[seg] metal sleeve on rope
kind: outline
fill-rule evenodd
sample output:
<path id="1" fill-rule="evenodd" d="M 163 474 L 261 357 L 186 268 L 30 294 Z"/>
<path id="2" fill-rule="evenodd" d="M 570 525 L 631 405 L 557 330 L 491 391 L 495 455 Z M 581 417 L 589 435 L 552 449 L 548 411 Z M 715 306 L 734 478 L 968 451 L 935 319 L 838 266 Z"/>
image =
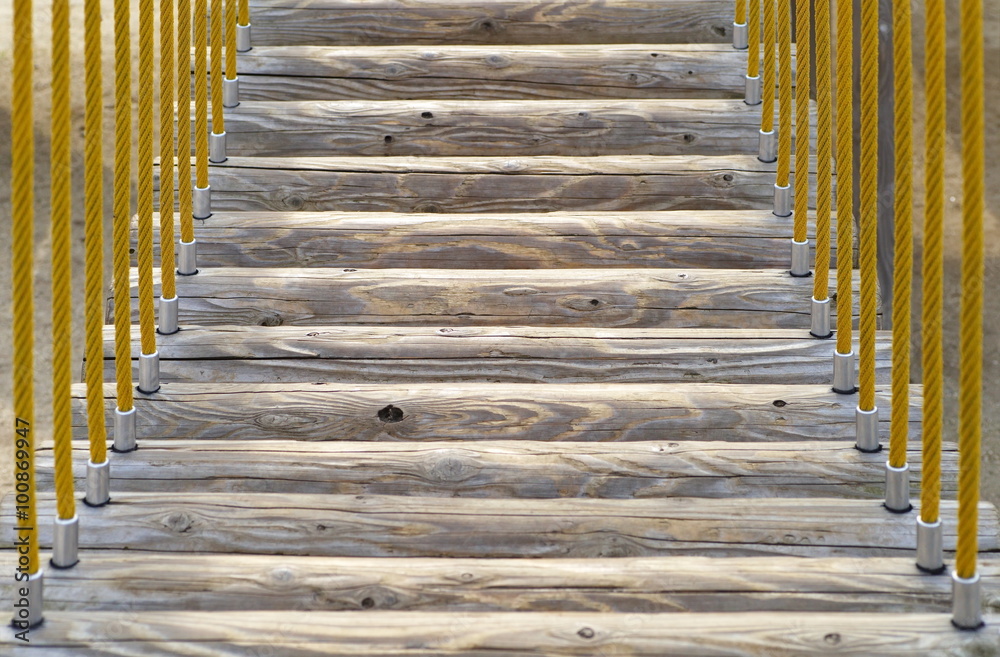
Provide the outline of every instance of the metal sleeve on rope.
<path id="1" fill-rule="evenodd" d="M 140 0 L 139 9 L 138 136 L 137 163 L 137 207 L 138 221 L 136 250 L 138 277 L 138 300 L 141 350 L 144 355 L 156 353 L 153 292 L 153 234 L 152 226 L 153 204 L 153 102 L 154 72 L 154 9 L 153 0 Z M 140 387 L 141 392 L 153 392 L 147 388 Z"/>
<path id="2" fill-rule="evenodd" d="M 878 0 L 861 0 L 861 99 L 860 252 L 860 297 L 858 382 L 859 386 L 859 408 L 865 411 L 875 408 L 875 341 L 877 306 L 877 182 L 878 160 Z"/>
<path id="3" fill-rule="evenodd" d="M 836 290 L 837 296 L 836 351 L 842 355 L 852 352 L 852 323 L 853 219 L 853 0 L 837 0 L 836 88 L 836 170 L 837 180 L 836 195 L 837 229 L 837 271 Z"/>
<path id="4" fill-rule="evenodd" d="M 126 412 L 133 410 L 131 347 L 131 306 L 129 272 L 131 157 L 131 71 L 130 6 L 128 0 L 114 0 L 115 61 L 115 147 L 114 170 L 113 251 L 114 304 L 117 399 L 117 411 Z"/>
<path id="5" fill-rule="evenodd" d="M 815 6 L 815 14 L 817 126 L 816 148 L 817 158 L 816 207 L 816 232 L 813 297 L 818 301 L 826 301 L 829 297 L 830 242 L 832 172 L 832 103 L 830 47 L 831 38 L 829 2 L 817 2 Z M 802 203 L 807 207 L 808 198 L 803 198 Z"/>
<path id="6" fill-rule="evenodd" d="M 176 299 L 175 274 L 174 227 L 174 82 L 176 75 L 174 61 L 174 0 L 160 0 L 160 89 L 159 108 L 160 130 L 160 189 L 159 196 L 161 299 Z M 159 322 L 163 330 L 164 324 L 162 316 Z M 174 331 L 164 330 L 169 333 Z"/>
<path id="7" fill-rule="evenodd" d="M 792 138 L 792 67 L 791 44 L 791 22 L 792 0 L 780 0 L 777 16 L 778 56 L 778 91 L 779 103 L 778 152 L 776 184 L 779 188 L 789 187 L 791 160 Z M 789 212 L 779 213 L 776 208 L 775 214 L 786 217 Z"/>
<path id="8" fill-rule="evenodd" d="M 746 49 L 747 47 L 747 0 L 735 0 L 735 6 L 733 28 L 733 47 L 739 50 Z M 248 0 L 241 0 L 241 10 L 242 8 L 242 3 Z"/>
<path id="9" fill-rule="evenodd" d="M 800 243 L 808 241 L 808 217 L 810 137 L 810 99 L 812 55 L 811 50 L 811 16 L 809 0 L 796 0 L 795 44 L 796 48 L 795 139 L 795 168 L 793 202 L 793 239 Z"/>

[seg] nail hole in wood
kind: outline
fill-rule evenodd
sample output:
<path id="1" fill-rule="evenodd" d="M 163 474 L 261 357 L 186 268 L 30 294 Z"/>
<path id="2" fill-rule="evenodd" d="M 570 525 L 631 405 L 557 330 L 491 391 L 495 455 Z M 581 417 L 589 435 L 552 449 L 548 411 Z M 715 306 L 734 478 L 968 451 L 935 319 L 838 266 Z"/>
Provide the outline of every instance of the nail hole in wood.
<path id="1" fill-rule="evenodd" d="M 775 407 L 779 407 L 779 408 L 787 406 L 787 402 L 783 401 L 785 400 L 774 400 L 773 404 Z"/>
<path id="2" fill-rule="evenodd" d="M 378 411 L 377 416 L 380 421 L 384 423 L 393 423 L 400 422 L 403 418 L 403 411 L 400 409 L 390 404 L 384 408 Z"/>
<path id="3" fill-rule="evenodd" d="M 429 111 L 426 111 L 421 114 L 421 117 L 425 119 L 429 119 L 433 118 L 433 113 Z"/>

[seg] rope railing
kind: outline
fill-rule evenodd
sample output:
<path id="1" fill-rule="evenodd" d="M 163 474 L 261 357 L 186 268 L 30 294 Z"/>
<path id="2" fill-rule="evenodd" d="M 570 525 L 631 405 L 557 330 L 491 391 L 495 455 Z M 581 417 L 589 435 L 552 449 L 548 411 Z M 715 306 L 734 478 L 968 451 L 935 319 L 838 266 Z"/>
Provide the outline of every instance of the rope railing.
<path id="1" fill-rule="evenodd" d="M 760 51 L 761 46 L 760 39 L 760 6 L 761 0 L 747 0 L 748 6 L 748 37 L 747 60 L 745 79 L 745 103 L 752 106 L 761 104 Z"/>
<path id="2" fill-rule="evenodd" d="M 761 117 L 759 137 L 758 159 L 763 162 L 774 162 L 777 158 L 777 142 L 774 126 L 774 114 L 776 59 L 775 55 L 776 43 L 776 28 L 775 5 L 776 0 L 760 0 L 763 7 L 762 41 L 763 45 L 763 69 L 761 77 Z"/>
<path id="3" fill-rule="evenodd" d="M 209 151 L 209 161 L 213 163 L 222 163 L 227 159 L 226 150 L 226 135 L 224 121 L 223 62 L 223 27 L 224 23 L 223 10 L 223 0 L 211 0 L 209 35 L 210 39 L 210 74 L 211 110 L 212 130 Z"/>
<path id="4" fill-rule="evenodd" d="M 175 166 L 174 129 L 174 86 L 176 75 L 174 60 L 174 0 L 160 0 L 160 52 L 159 71 L 160 91 L 159 106 L 160 128 L 160 177 L 159 204 L 161 293 L 159 300 L 158 332 L 164 336 L 178 332 L 178 300 L 176 292 L 174 239 L 174 170 Z"/>
<path id="5" fill-rule="evenodd" d="M 239 105 L 239 80 L 237 73 L 237 0 L 225 0 L 225 78 L 223 82 L 224 87 L 223 91 L 224 107 L 231 108 Z"/>
<path id="6" fill-rule="evenodd" d="M 733 48 L 740 50 L 747 49 L 748 45 L 747 20 L 747 0 L 735 0 L 735 6 L 733 28 Z M 249 0 L 241 0 L 246 3 Z"/>
<path id="7" fill-rule="evenodd" d="M 811 38 L 812 24 L 809 0 L 796 0 L 795 14 L 796 18 L 795 33 L 796 54 L 795 121 L 794 128 L 795 146 L 794 205 L 791 209 L 793 217 L 793 235 L 791 244 L 790 275 L 797 277 L 810 276 L 808 228 L 809 171 L 810 151 L 810 90 L 812 82 L 812 53 Z M 791 63 L 789 60 L 789 71 L 785 84 L 791 88 Z M 789 126 L 789 139 L 791 139 L 791 126 Z"/>
<path id="8" fill-rule="evenodd" d="M 786 217 L 792 215 L 790 176 L 792 153 L 792 68 L 791 41 L 791 0 L 780 0 L 777 15 L 777 38 L 778 58 L 777 62 L 778 100 L 778 142 L 776 179 L 774 187 L 774 201 L 773 214 L 780 217 Z M 804 276 L 807 272 L 797 274 Z"/>
<path id="9" fill-rule="evenodd" d="M 816 188 L 815 231 L 816 236 L 813 296 L 811 304 L 811 335 L 817 338 L 826 339 L 832 337 L 829 288 L 832 177 L 832 142 L 833 124 L 832 113 L 830 4 L 826 2 L 817 2 L 813 17 L 815 26 L 817 122 L 816 135 L 816 159 L 817 163 Z M 808 176 L 802 186 L 796 185 L 796 207 L 808 208 Z M 797 70 L 799 76 L 809 67 L 799 58 Z M 801 12 L 797 16 L 810 15 L 807 11 Z M 797 48 L 802 49 L 801 41 L 797 39 Z M 798 209 L 795 220 L 799 220 Z"/>

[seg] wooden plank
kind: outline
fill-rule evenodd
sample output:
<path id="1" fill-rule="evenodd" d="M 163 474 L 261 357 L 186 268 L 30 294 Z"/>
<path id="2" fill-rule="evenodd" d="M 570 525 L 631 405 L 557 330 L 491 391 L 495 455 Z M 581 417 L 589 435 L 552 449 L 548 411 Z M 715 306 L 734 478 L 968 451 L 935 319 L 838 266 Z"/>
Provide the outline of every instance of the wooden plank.
<path id="1" fill-rule="evenodd" d="M 617 267 L 711 268 L 744 269 L 781 268 L 788 266 L 791 218 L 782 219 L 765 210 L 731 211 L 643 212 L 598 213 L 594 212 L 559 212 L 540 214 L 441 214 L 266 212 L 213 214 L 209 221 L 196 222 L 199 264 L 204 267 L 321 267 L 332 266 L 366 268 L 424 267 L 456 269 L 507 269 Z M 158 244 L 158 217 L 154 217 L 155 237 Z"/>
<path id="2" fill-rule="evenodd" d="M 780 270 L 623 269 L 501 270 L 277 268 L 212 268 L 178 281 L 178 293 L 184 300 L 179 310 L 181 325 L 383 325 L 436 326 L 572 326 L 650 328 L 716 327 L 721 328 L 808 328 L 812 278 L 795 278 Z M 132 310 L 137 321 L 137 275 L 132 269 Z M 108 300 L 108 324 L 113 314 L 113 302 Z"/>
<path id="3" fill-rule="evenodd" d="M 276 653 L 286 657 L 312 657 L 331 654 L 376 657 L 458 655 L 472 657 L 501 656 L 622 654 L 655 657 L 671 654 L 695 657 L 736 657 L 830 655 L 832 650 L 847 657 L 934 655 L 992 655 L 1000 638 L 1000 616 L 987 615 L 985 628 L 977 632 L 961 632 L 950 626 L 951 614 L 829 613 L 791 613 L 617 614 L 586 612 L 380 612 L 302 612 L 297 610 L 208 613 L 200 611 L 130 613 L 124 623 L 121 612 L 52 612 L 44 625 L 30 632 L 31 647 L 41 649 L 48 657 L 176 657 L 180 655 L 236 655 Z M 13 630 L 7 628 L 1 636 L 5 644 L 14 643 Z"/>
<path id="4" fill-rule="evenodd" d="M 241 55 L 239 66 L 241 100 L 254 101 L 436 99 L 466 100 L 600 98 L 618 99 L 635 98 L 743 98 L 746 51 L 736 51 L 729 44 L 655 45 L 607 45 L 599 47 L 574 45 L 511 46 L 465 46 L 439 43 L 429 47 L 406 45 L 344 47 L 288 46 L 270 48 L 255 41 L 252 51 Z"/>
<path id="5" fill-rule="evenodd" d="M 629 556 L 911 556 L 913 552 L 913 514 L 894 514 L 885 510 L 881 500 L 798 499 L 790 498 L 707 499 L 691 498 L 643 499 L 520 499 L 516 505 L 505 499 L 264 493 L 219 494 L 187 493 L 118 493 L 110 505 L 97 509 L 79 505 L 81 548 L 166 552 L 381 557 L 611 558 Z M 980 508 L 980 551 L 986 555 L 1000 552 L 996 507 L 985 503 Z M 43 549 L 50 546 L 54 512 L 54 496 L 39 495 L 38 541 Z M 945 551 L 954 551 L 956 502 L 942 502 Z M 13 498 L 9 495 L 0 514 L 9 527 L 14 521 Z"/>
<path id="6" fill-rule="evenodd" d="M 115 460 L 111 487 L 115 492 L 316 493 L 515 498 L 593 497 L 617 499 L 683 497 L 830 497 L 878 499 L 884 494 L 884 455 L 859 453 L 850 443 L 808 442 L 747 444 L 716 442 L 581 443 L 541 443 L 510 441 L 411 443 L 309 443 L 282 441 L 233 442 L 176 440 L 144 440 L 138 453 Z M 954 493 L 957 476 L 957 451 L 949 444 L 943 454 L 943 482 L 946 495 Z M 53 489 L 52 451 L 47 447 L 40 450 L 36 477 L 42 490 Z M 74 462 L 78 490 L 85 486 L 86 445 L 80 445 Z M 919 481 L 920 452 L 916 448 L 909 455 L 913 481 Z"/>
<path id="7" fill-rule="evenodd" d="M 585 210 L 589 211 L 771 209 L 773 205 L 774 163 L 761 163 L 754 155 L 724 156 L 604 156 L 589 158 L 538 156 L 511 158 L 465 157 L 404 157 L 276 158 L 230 157 L 226 162 L 212 167 L 211 178 L 214 211 L 376 211 L 403 212 L 547 212 L 561 210 Z"/>
<path id="8" fill-rule="evenodd" d="M 230 156 L 309 157 L 336 156 L 489 156 L 718 155 L 753 152 L 758 146 L 759 108 L 748 106 L 741 100 L 601 100 L 467 101 L 348 101 L 244 102 L 226 115 L 227 151 Z"/>
<path id="9" fill-rule="evenodd" d="M 157 394 L 136 396 L 140 439 L 370 441 L 507 440 L 530 441 L 761 441 L 842 440 L 854 444 L 856 397 L 833 393 L 829 386 L 693 384 L 493 384 L 489 383 L 376 385 L 352 384 L 214 384 L 164 384 Z M 84 438 L 84 387 L 77 384 L 74 388 L 74 434 Z M 921 391 L 917 387 L 911 399 L 911 437 L 919 439 Z M 114 405 L 114 388 L 109 383 L 104 390 L 109 414 Z M 878 405 L 888 409 L 887 388 L 879 387 Z M 888 413 L 881 413 L 884 436 L 888 426 Z"/>
<path id="10" fill-rule="evenodd" d="M 133 560 L 127 552 L 83 551 L 78 567 L 46 576 L 46 611 L 235 611 L 291 609 L 317 611 L 387 610 L 392 611 L 581 611 L 626 613 L 717 612 L 865 612 L 948 613 L 951 608 L 951 580 L 947 577 L 928 577 L 915 570 L 912 558 L 824 558 L 752 557 L 721 560 L 708 557 L 516 560 L 396 558 L 389 565 L 382 559 L 253 555 L 200 555 L 194 568 L 190 556 L 151 552 Z M 1000 594 L 1000 562 L 990 559 L 981 561 L 979 571 L 987 601 Z"/>
<path id="11" fill-rule="evenodd" d="M 251 7 L 255 45 L 305 45 L 419 43 L 523 44 L 530 43 L 658 43 L 724 42 L 731 39 L 732 8 L 728 0 L 616 0 L 612 3 L 601 0 L 575 0 L 569 3 L 546 0 L 480 0 L 475 3 L 458 3 L 451 0 L 318 0 L 253 0 Z"/>
<path id="12" fill-rule="evenodd" d="M 377 383 L 486 381 L 514 383 L 587 382 L 690 382 L 763 384 L 824 384 L 830 380 L 832 343 L 807 337 L 805 330 L 771 330 L 699 329 L 696 335 L 685 329 L 500 328 L 360 327 L 185 327 L 181 332 L 158 338 L 162 382 L 280 383 L 285 382 Z M 881 384 L 890 383 L 890 333 L 877 333 L 876 380 Z M 109 381 L 114 379 L 114 330 L 110 326 L 105 329 L 105 371 Z M 133 360 L 139 357 L 139 328 L 133 327 Z"/>

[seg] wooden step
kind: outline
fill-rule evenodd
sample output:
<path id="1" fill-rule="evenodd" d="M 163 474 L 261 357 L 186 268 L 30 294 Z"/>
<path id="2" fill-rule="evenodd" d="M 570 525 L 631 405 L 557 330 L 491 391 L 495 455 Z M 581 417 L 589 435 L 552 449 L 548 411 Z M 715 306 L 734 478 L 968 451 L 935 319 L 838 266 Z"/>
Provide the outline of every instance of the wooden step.
<path id="1" fill-rule="evenodd" d="M 331 383 L 483 382 L 530 383 L 644 382 L 649 383 L 686 382 L 764 384 L 824 384 L 831 381 L 833 342 L 814 339 L 803 330 L 699 329 L 695 335 L 688 329 L 511 328 L 349 327 L 187 327 L 171 336 L 158 336 L 161 382 L 289 383 L 323 381 Z M 876 379 L 881 385 L 890 382 L 890 332 L 877 333 Z M 114 328 L 105 328 L 105 371 L 109 381 L 114 379 Z M 133 360 L 139 358 L 139 328 L 133 327 Z"/>
<path id="2" fill-rule="evenodd" d="M 164 384 L 155 395 L 136 395 L 140 439 L 363 441 L 515 440 L 522 441 L 764 441 L 839 440 L 854 444 L 857 396 L 834 394 L 829 386 L 693 384 L 508 384 L 439 382 L 431 384 L 381 385 L 347 384 Z M 74 385 L 74 435 L 85 437 L 84 386 Z M 911 398 L 911 437 L 919 439 L 921 389 L 916 385 Z M 109 414 L 114 407 L 114 385 L 107 384 L 104 391 Z M 878 406 L 888 410 L 887 387 L 878 387 Z M 886 433 L 890 414 L 883 411 L 880 418 Z"/>
<path id="3" fill-rule="evenodd" d="M 227 151 L 230 156 L 307 157 L 340 156 L 489 156 L 722 155 L 757 151 L 760 108 L 748 106 L 741 100 L 600 100 L 412 101 L 348 101 L 244 102 L 226 114 Z"/>
<path id="4" fill-rule="evenodd" d="M 626 557 L 615 559 L 550 559 L 546 560 L 394 558 L 389 568 L 383 559 L 320 557 L 198 555 L 196 568 L 187 554 L 144 553 L 140 559 L 129 559 L 129 552 L 84 551 L 75 569 L 46 573 L 46 610 L 95 612 L 300 610 L 319 611 L 449 611 L 453 613 L 488 611 L 592 611 L 624 613 L 721 612 L 951 612 L 951 578 L 921 575 L 915 568 L 912 557 L 855 559 L 843 558 L 747 557 L 722 560 L 708 557 Z M 979 567 L 988 612 L 996 612 L 1000 597 L 1000 561 L 982 560 Z"/>
<path id="5" fill-rule="evenodd" d="M 215 211 L 375 211 L 402 212 L 547 212 L 561 210 L 585 211 L 773 209 L 774 163 L 761 163 L 754 154 L 734 156 L 604 156 L 589 158 L 529 156 L 515 158 L 465 157 L 395 157 L 281 158 L 233 157 L 211 168 L 212 206 Z"/>
<path id="6" fill-rule="evenodd" d="M 81 548 L 202 553 L 383 557 L 610 558 L 630 556 L 881 556 L 913 556 L 915 513 L 897 514 L 887 511 L 880 500 L 768 498 L 726 499 L 677 498 L 657 499 L 522 499 L 511 505 L 511 500 L 428 497 L 263 493 L 217 494 L 191 493 L 118 493 L 111 504 L 98 509 L 79 505 Z M 996 508 L 984 502 L 980 507 L 980 553 L 996 555 L 1000 549 Z M 55 509 L 53 494 L 41 494 L 39 500 L 37 541 L 44 550 L 50 546 Z M 945 500 L 941 507 L 946 552 L 954 551 L 956 503 Z M 13 496 L 8 495 L 2 507 L 3 521 L 10 527 L 14 521 Z"/>
<path id="7" fill-rule="evenodd" d="M 861 454 L 850 442 L 806 441 L 783 443 L 666 442 L 604 443 L 502 441 L 414 443 L 257 441 L 252 443 L 227 441 L 143 440 L 139 451 L 116 459 L 111 472 L 113 492 L 300 493 L 316 493 L 514 498 L 595 497 L 599 498 L 740 497 L 834 497 L 872 499 L 883 496 L 885 454 Z M 957 477 L 957 452 L 954 445 L 945 445 L 942 464 L 945 495 L 953 496 Z M 47 447 L 41 450 L 36 466 L 39 485 L 50 491 L 53 484 L 52 451 Z M 84 489 L 86 444 L 80 442 L 75 457 L 78 490 Z M 911 479 L 919 481 L 920 449 L 910 450 Z"/>
<path id="8" fill-rule="evenodd" d="M 261 212 L 234 213 L 216 212 L 209 220 L 195 222 L 200 267 L 329 267 L 382 268 L 417 267 L 460 269 L 506 269 L 638 267 L 756 269 L 789 267 L 792 218 L 780 219 L 767 210 L 735 211 L 690 211 L 676 212 L 571 212 L 492 214 L 488 213 L 448 214 Z M 157 244 L 159 216 L 153 222 Z M 810 223 L 810 240 L 815 237 Z"/>
<path id="9" fill-rule="evenodd" d="M 577 326 L 631 328 L 808 328 L 812 278 L 795 278 L 780 270 L 634 269 L 506 270 L 275 268 L 212 268 L 178 280 L 178 295 L 183 299 L 179 312 L 181 325 L 396 325 L 419 326 Z M 137 322 L 137 274 L 132 269 L 132 310 Z M 109 298 L 107 321 L 112 323 L 113 305 Z"/>
<path id="10" fill-rule="evenodd" d="M 951 613 L 898 614 L 888 613 L 718 613 L 684 614 L 568 612 L 313 612 L 268 610 L 239 612 L 182 611 L 129 613 L 127 622 L 122 622 L 122 612 L 52 612 L 44 625 L 30 632 L 30 641 L 48 657 L 89 657 L 99 655 L 142 655 L 146 657 L 217 654 L 278 654 L 284 657 L 306 657 L 314 655 L 417 656 L 554 655 L 626 654 L 638 657 L 661 657 L 668 654 L 696 655 L 700 657 L 829 656 L 832 650 L 849 657 L 935 655 L 993 655 L 1000 636 L 998 615 L 986 616 L 987 627 L 977 632 L 962 632 L 950 626 Z M 13 642 L 12 631 L 7 629 L 3 641 Z"/>
<path id="11" fill-rule="evenodd" d="M 728 0 L 616 0 L 612 3 L 601 0 L 576 0 L 572 3 L 554 2 L 550 0 L 479 0 L 474 3 L 459 3 L 452 0 L 308 0 L 252 0 L 250 5 L 254 44 L 269 45 L 414 43 L 435 45 L 442 42 L 481 44 L 615 43 L 724 42 L 731 40 L 732 6 Z"/>
<path id="12" fill-rule="evenodd" d="M 255 43 L 253 49 L 239 57 L 240 100 L 255 101 L 437 99 L 441 100 L 588 99 L 744 98 L 746 51 L 737 51 L 727 44 L 657 45 L 615 45 L 465 46 L 439 43 L 431 47 L 400 45 L 353 47 L 329 47 L 307 46 L 269 47 Z"/>

